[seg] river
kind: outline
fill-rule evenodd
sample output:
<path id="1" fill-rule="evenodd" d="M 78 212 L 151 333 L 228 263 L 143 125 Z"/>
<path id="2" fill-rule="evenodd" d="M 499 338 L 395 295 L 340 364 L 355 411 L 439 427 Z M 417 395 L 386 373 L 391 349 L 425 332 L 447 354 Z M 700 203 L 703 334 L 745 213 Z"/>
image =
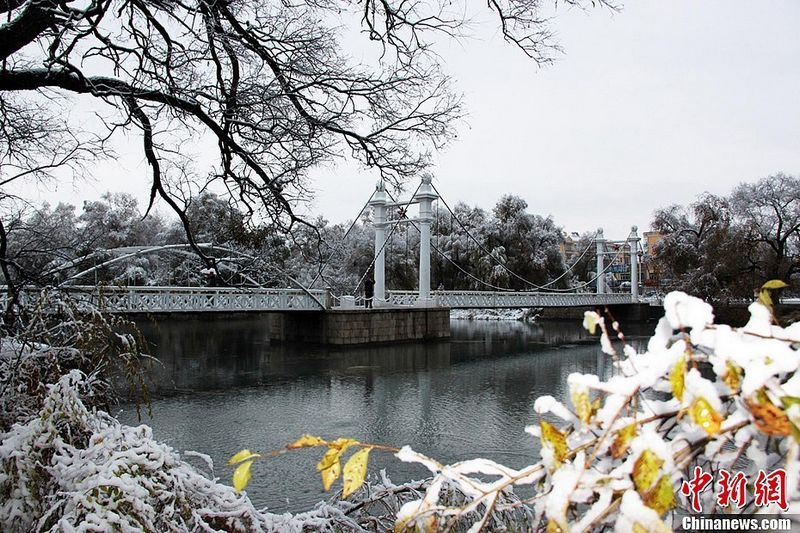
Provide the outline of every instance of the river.
<path id="1" fill-rule="evenodd" d="M 140 327 L 160 362 L 152 370 L 153 416 L 141 420 L 154 428 L 154 436 L 180 451 L 193 450 L 207 454 L 215 461 L 215 474 L 229 484 L 231 471 L 225 464 L 228 457 L 242 448 L 260 451 L 276 450 L 307 432 L 327 438 L 346 436 L 369 442 L 399 446 L 405 444 L 444 463 L 482 456 L 518 469 L 538 459 L 538 441 L 523 431 L 525 426 L 536 422 L 532 404 L 539 395 L 549 394 L 566 400 L 566 377 L 573 372 L 610 374 L 611 363 L 577 321 L 532 323 L 452 320 L 450 341 L 375 347 L 330 348 L 271 344 L 257 316 L 241 316 L 226 320 L 213 320 L 200 316 L 140 323 Z M 306 510 L 325 497 L 315 466 L 323 450 L 301 450 L 256 463 L 248 492 L 256 505 L 277 512 Z M 369 472 L 384 468 L 395 483 L 427 477 L 424 468 L 400 463 L 387 453 L 372 452 Z M 118 414 L 123 423 L 138 425 L 134 408 L 123 405 Z M 651 333 L 651 325 L 628 325 L 628 337 Z"/>

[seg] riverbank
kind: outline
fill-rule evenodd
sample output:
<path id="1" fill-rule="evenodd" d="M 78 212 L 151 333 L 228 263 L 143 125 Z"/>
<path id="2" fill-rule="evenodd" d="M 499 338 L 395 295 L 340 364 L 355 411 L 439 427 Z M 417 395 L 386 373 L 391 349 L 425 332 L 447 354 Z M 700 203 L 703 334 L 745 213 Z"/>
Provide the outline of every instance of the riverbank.
<path id="1" fill-rule="evenodd" d="M 545 308 L 495 309 L 455 309 L 450 311 L 450 319 L 455 320 L 519 321 L 531 322 L 542 321 L 582 321 L 584 314 L 587 310 L 594 310 L 587 307 L 549 307 Z M 644 323 L 656 321 L 663 313 L 663 308 L 659 306 L 652 306 L 648 304 L 627 304 L 625 305 L 613 305 L 607 306 L 616 318 L 628 322 L 639 322 Z"/>

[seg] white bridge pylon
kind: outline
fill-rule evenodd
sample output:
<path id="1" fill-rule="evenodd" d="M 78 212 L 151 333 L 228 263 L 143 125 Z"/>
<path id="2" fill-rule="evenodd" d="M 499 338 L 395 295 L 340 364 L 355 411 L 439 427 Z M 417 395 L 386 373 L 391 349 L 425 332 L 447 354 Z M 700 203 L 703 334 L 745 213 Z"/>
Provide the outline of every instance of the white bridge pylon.
<path id="1" fill-rule="evenodd" d="M 402 223 L 418 223 L 420 232 L 420 248 L 418 294 L 416 304 L 422 306 L 435 305 L 430 294 L 430 277 L 431 225 L 434 219 L 433 215 L 432 204 L 438 197 L 432 186 L 432 176 L 426 173 L 421 179 L 421 183 L 413 197 L 407 201 L 391 202 L 385 189 L 385 185 L 382 181 L 377 184 L 375 193 L 369 203 L 373 210 L 373 223 L 375 232 L 374 285 L 374 305 L 379 306 L 385 306 L 388 302 L 385 281 L 385 250 L 387 238 L 386 230 L 390 224 L 394 225 Z M 398 207 L 405 209 L 412 204 L 419 204 L 419 213 L 416 219 L 404 218 L 392 221 L 388 221 L 388 209 Z"/>
<path id="2" fill-rule="evenodd" d="M 530 301 L 530 306 L 554 306 L 614 303 L 639 303 L 639 239 L 637 226 L 633 226 L 627 238 L 621 241 L 605 240 L 603 229 L 599 228 L 595 237 L 596 251 L 596 276 L 580 287 L 588 286 L 591 282 L 596 281 L 596 297 L 587 299 L 587 293 L 562 289 L 546 289 L 539 292 L 496 292 L 506 296 L 489 299 L 487 295 L 495 293 L 484 291 L 437 291 L 432 299 L 430 278 L 431 266 L 431 225 L 434 220 L 432 203 L 440 197 L 432 184 L 432 176 L 425 173 L 415 194 L 408 201 L 391 201 L 383 182 L 379 182 L 368 205 L 373 208 L 374 242 L 374 303 L 375 307 L 395 305 L 470 307 L 468 300 L 475 299 L 475 307 L 484 307 L 491 301 L 490 307 L 497 307 L 499 302 L 510 303 L 509 307 L 516 307 Z M 387 229 L 391 227 L 389 237 L 396 226 L 402 223 L 418 223 L 420 234 L 419 278 L 417 292 L 401 291 L 387 291 L 385 274 L 386 262 L 385 251 L 387 240 Z M 629 296 L 610 292 L 606 280 L 606 275 L 625 246 L 629 247 L 631 286 Z M 412 204 L 419 204 L 418 218 L 404 218 L 389 221 L 390 208 L 402 208 L 402 214 Z M 608 249 L 611 244 L 621 245 L 615 250 Z M 605 256 L 612 256 L 611 262 L 606 264 Z"/>

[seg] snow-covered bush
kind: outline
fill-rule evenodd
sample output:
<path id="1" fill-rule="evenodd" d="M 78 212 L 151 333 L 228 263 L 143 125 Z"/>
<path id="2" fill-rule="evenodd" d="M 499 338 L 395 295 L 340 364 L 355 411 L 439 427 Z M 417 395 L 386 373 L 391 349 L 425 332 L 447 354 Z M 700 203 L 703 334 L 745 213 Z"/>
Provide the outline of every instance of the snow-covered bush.
<path id="1" fill-rule="evenodd" d="M 121 425 L 106 413 L 88 409 L 82 399 L 92 394 L 93 381 L 76 369 L 48 388 L 39 416 L 26 423 L 14 425 L 0 443 L 0 530 L 5 531 L 242 531 L 274 531 L 283 523 L 292 525 L 293 517 L 268 516 L 257 511 L 246 497 L 236 495 L 233 490 L 210 479 L 182 460 L 170 447 L 153 440 L 149 426 L 130 427 Z"/>
<path id="2" fill-rule="evenodd" d="M 134 324 L 121 317 L 105 314 L 86 302 L 72 300 L 65 294 L 54 289 L 47 289 L 37 293 L 29 293 L 14 328 L 5 328 L 5 336 L 0 336 L 0 431 L 8 429 L 12 423 L 27 420 L 37 414 L 47 390 L 46 385 L 54 383 L 71 369 L 78 369 L 95 377 L 91 396 L 83 400 L 91 405 L 106 408 L 115 399 L 116 391 L 127 389 L 128 396 L 138 404 L 147 402 L 147 390 L 143 369 L 153 360 L 142 353 L 144 342 Z"/>

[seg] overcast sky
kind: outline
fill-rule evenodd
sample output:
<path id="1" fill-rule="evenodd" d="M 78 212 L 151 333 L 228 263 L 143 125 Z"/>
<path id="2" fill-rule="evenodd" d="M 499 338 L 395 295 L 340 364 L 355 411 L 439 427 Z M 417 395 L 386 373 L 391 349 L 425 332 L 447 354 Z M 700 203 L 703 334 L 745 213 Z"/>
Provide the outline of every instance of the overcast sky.
<path id="1" fill-rule="evenodd" d="M 687 203 L 702 191 L 724 194 L 741 181 L 753 181 L 778 171 L 800 174 L 800 2 L 793 0 L 750 1 L 630 0 L 618 14 L 601 9 L 580 10 L 560 8 L 553 26 L 564 52 L 553 66 L 540 70 L 488 26 L 476 26 L 473 39 L 438 48 L 447 69 L 464 95 L 468 116 L 455 141 L 436 158 L 435 183 L 451 205 L 459 200 L 489 208 L 504 193 L 512 192 L 526 199 L 532 212 L 552 216 L 566 231 L 585 231 L 602 225 L 609 237 L 624 237 L 633 223 L 646 230 L 655 208 L 673 203 Z M 352 218 L 372 191 L 377 175 L 351 164 L 314 171 L 312 185 L 318 193 L 312 209 L 335 222 Z M 138 150 L 133 161 L 121 162 L 116 172 L 96 182 L 41 192 L 42 200 L 79 202 L 110 189 L 131 191 L 146 204 L 147 182 L 141 177 L 145 166 Z"/>

